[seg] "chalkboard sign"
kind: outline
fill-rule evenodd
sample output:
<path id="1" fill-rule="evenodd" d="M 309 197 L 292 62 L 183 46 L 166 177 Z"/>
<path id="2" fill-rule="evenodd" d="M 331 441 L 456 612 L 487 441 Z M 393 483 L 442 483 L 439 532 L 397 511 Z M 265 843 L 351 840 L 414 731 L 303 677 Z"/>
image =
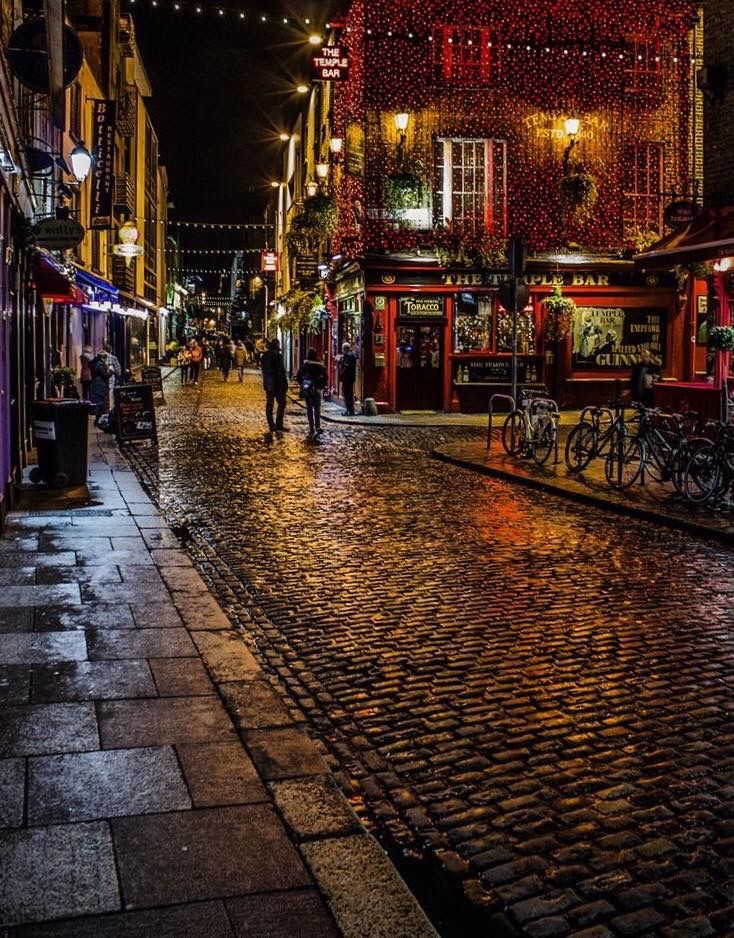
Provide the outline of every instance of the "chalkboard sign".
<path id="1" fill-rule="evenodd" d="M 161 368 L 159 367 L 150 366 L 141 368 L 141 380 L 143 384 L 150 385 L 154 393 L 160 394 L 163 397 L 163 386 Z"/>
<path id="2" fill-rule="evenodd" d="M 134 384 L 128 385 L 114 386 L 114 401 L 117 439 L 121 443 L 132 441 L 145 440 L 157 441 L 157 433 L 154 402 L 153 397 L 153 388 L 148 384 Z"/>

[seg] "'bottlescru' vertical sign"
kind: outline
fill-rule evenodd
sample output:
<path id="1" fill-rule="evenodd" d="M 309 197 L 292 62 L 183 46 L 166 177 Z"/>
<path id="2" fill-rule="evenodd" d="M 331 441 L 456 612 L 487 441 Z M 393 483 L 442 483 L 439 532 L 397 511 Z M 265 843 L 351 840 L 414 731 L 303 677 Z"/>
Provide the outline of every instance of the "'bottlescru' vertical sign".
<path id="1" fill-rule="evenodd" d="M 93 116 L 93 145 L 94 165 L 91 190 L 91 208 L 90 227 L 94 229 L 106 229 L 112 227 L 112 205 L 114 178 L 113 174 L 114 136 L 116 109 L 115 101 L 99 99 L 94 101 Z"/>

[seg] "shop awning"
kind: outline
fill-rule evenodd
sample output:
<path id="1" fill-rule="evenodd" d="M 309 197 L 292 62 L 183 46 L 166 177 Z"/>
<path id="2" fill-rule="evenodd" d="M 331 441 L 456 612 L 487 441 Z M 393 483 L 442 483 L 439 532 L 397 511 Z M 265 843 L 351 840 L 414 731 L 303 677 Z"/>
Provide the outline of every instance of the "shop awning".
<path id="1" fill-rule="evenodd" d="M 685 228 L 668 235 L 645 252 L 636 255 L 634 259 L 636 264 L 647 269 L 669 269 L 675 266 L 708 261 L 734 255 L 734 205 L 725 208 L 705 210 Z"/>
<path id="2" fill-rule="evenodd" d="M 119 289 L 112 284 L 100 277 L 95 275 L 76 264 L 76 283 L 83 288 L 90 294 L 89 298 L 96 300 L 103 300 L 116 301 L 119 296 Z"/>
<path id="3" fill-rule="evenodd" d="M 35 286 L 43 299 L 74 305 L 82 305 L 87 299 L 84 293 L 70 280 L 69 273 L 53 256 L 40 250 L 36 255 L 32 268 L 32 278 Z"/>

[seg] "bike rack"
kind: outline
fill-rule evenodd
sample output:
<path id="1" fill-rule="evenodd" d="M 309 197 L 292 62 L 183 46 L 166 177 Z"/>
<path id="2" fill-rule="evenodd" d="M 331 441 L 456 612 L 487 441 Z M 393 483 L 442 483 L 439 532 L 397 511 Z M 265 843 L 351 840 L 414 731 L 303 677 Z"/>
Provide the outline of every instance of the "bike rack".
<path id="1" fill-rule="evenodd" d="M 515 400 L 512 395 L 500 393 L 491 394 L 489 401 L 488 422 L 487 451 L 491 450 L 493 426 L 493 420 L 495 412 L 495 401 L 503 400 L 510 402 L 510 414 L 517 409 Z"/>

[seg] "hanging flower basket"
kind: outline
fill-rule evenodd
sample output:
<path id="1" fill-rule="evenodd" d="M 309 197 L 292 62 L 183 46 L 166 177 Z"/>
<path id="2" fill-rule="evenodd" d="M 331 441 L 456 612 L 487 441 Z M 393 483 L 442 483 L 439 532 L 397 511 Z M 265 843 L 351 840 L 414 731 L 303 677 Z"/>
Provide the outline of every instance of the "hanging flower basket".
<path id="1" fill-rule="evenodd" d="M 588 216 L 597 200 L 598 190 L 595 178 L 581 167 L 563 177 L 560 183 L 561 200 L 565 211 L 581 216 Z"/>
<path id="2" fill-rule="evenodd" d="M 734 351 L 734 326 L 715 326 L 708 331 L 708 346 L 718 351 L 727 352 Z"/>
<path id="3" fill-rule="evenodd" d="M 413 173 L 397 173 L 384 178 L 384 202 L 385 208 L 391 211 L 399 211 L 409 209 L 415 209 L 421 207 L 423 200 L 423 184 L 421 179 Z"/>
<path id="4" fill-rule="evenodd" d="M 338 214 L 337 207 L 334 199 L 324 194 L 318 194 L 305 200 L 301 211 L 292 218 L 286 237 L 290 254 L 301 256 L 305 256 L 316 252 L 320 244 L 330 238 L 336 229 Z"/>
<path id="5" fill-rule="evenodd" d="M 550 296 L 543 300 L 542 305 L 544 313 L 544 333 L 547 340 L 557 342 L 566 338 L 572 327 L 573 316 L 576 310 L 576 304 L 573 299 L 564 296 L 560 287 L 556 286 Z"/>

